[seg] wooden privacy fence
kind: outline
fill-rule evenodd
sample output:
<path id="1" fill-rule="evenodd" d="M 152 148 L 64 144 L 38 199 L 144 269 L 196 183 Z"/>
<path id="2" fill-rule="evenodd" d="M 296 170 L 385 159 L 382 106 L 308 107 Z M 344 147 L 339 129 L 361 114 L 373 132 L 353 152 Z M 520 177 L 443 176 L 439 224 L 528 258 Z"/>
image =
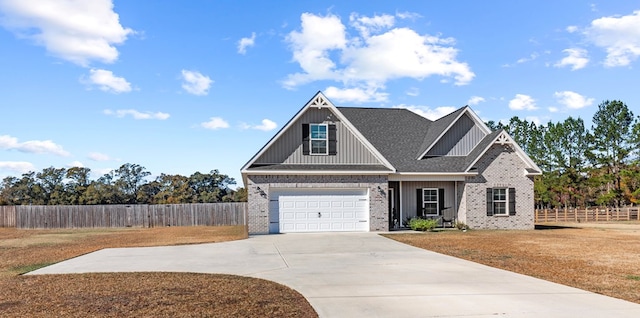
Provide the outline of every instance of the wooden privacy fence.
<path id="1" fill-rule="evenodd" d="M 590 208 L 537 209 L 535 212 L 535 223 L 556 222 L 589 222 L 612 221 L 623 221 L 640 220 L 639 208 L 637 207 L 609 208 L 603 207 L 594 207 Z"/>
<path id="2" fill-rule="evenodd" d="M 15 206 L 0 206 L 0 227 L 15 227 L 16 225 L 16 212 Z"/>
<path id="3" fill-rule="evenodd" d="M 207 203 L 156 205 L 60 205 L 38 206 L 10 206 L 0 207 L 0 226 L 23 228 L 55 228 L 138 227 L 179 226 L 209 226 L 232 225 L 246 225 L 247 215 L 247 203 Z"/>

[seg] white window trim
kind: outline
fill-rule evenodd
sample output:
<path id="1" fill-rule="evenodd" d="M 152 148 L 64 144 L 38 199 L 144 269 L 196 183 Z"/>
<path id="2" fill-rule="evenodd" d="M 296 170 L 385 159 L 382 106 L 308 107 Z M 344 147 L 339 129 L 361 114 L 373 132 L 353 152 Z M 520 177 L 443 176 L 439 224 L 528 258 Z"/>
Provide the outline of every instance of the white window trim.
<path id="1" fill-rule="evenodd" d="M 427 214 L 425 210 L 424 215 L 425 216 L 438 216 L 440 215 L 439 210 L 440 212 L 440 202 L 438 202 L 439 198 L 439 189 L 437 188 L 423 188 L 422 191 L 422 208 L 424 212 L 426 202 L 427 203 L 436 203 L 436 214 Z M 425 201 L 424 197 L 425 191 L 435 191 L 436 195 L 436 200 L 434 201 Z"/>
<path id="2" fill-rule="evenodd" d="M 329 136 L 328 125 L 326 124 L 309 124 L 309 154 L 312 155 L 328 155 L 329 153 Z M 313 126 L 324 126 L 326 134 L 325 133 L 325 138 L 313 138 Z M 325 152 L 323 153 L 315 153 L 313 147 L 313 141 L 325 141 Z"/>
<path id="3" fill-rule="evenodd" d="M 509 216 L 509 188 L 504 187 L 506 188 L 492 188 L 493 204 L 493 214 L 496 216 Z M 495 194 L 496 190 L 504 190 L 505 192 L 505 199 L 503 200 L 496 200 Z M 496 203 L 504 203 L 505 208 L 505 212 L 503 213 L 497 213 L 496 210 Z"/>

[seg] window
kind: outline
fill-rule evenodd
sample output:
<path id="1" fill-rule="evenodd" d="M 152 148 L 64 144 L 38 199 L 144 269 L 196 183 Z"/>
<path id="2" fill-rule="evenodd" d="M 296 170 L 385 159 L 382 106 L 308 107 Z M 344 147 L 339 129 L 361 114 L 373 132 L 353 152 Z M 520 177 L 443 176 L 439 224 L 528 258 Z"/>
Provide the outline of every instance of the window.
<path id="1" fill-rule="evenodd" d="M 316 124 L 302 123 L 302 149 L 303 155 L 328 155 L 332 156 L 337 155 L 337 129 L 336 124 L 329 123 L 327 124 L 322 124 L 318 123 Z"/>
<path id="2" fill-rule="evenodd" d="M 439 215 L 438 198 L 438 189 L 422 189 L 423 195 L 423 206 L 424 215 Z"/>
<path id="3" fill-rule="evenodd" d="M 516 216 L 515 192 L 516 194 L 515 188 L 487 188 L 487 216 Z"/>
<path id="4" fill-rule="evenodd" d="M 328 149 L 327 144 L 328 140 L 327 125 L 325 124 L 310 124 L 310 154 L 320 154 L 324 155 L 328 154 Z"/>
<path id="5" fill-rule="evenodd" d="M 505 188 L 494 188 L 493 191 L 493 207 L 494 215 L 508 215 L 507 194 L 507 189 Z"/>
<path id="6" fill-rule="evenodd" d="M 417 209 L 416 214 L 417 217 L 432 216 L 437 216 L 441 214 L 440 212 L 443 208 L 444 204 L 444 189 L 432 188 L 416 188 L 416 196 L 417 200 L 416 205 Z"/>

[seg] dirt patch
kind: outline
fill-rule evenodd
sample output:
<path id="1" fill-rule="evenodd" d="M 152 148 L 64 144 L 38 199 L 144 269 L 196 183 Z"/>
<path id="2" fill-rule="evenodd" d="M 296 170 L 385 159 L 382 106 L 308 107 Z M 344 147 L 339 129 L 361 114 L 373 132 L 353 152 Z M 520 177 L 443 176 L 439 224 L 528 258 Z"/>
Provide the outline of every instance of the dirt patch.
<path id="1" fill-rule="evenodd" d="M 619 228 L 602 226 L 583 228 L 565 228 L 525 231 L 448 231 L 429 233 L 391 234 L 384 236 L 407 244 L 491 266 L 618 298 L 640 303 L 640 278 L 640 226 Z"/>
<path id="2" fill-rule="evenodd" d="M 192 317 L 318 317 L 305 298 L 292 289 L 270 281 L 236 276 L 186 273 L 115 273 L 23 276 L 16 275 L 54 263 L 104 248 L 143 246 L 156 246 L 219 242 L 247 238 L 244 227 L 175 227 L 144 229 L 40 230 L 20 230 L 9 228 L 0 228 L 0 317 L 52 317 L 85 317 L 89 316 L 112 317 L 132 316 L 149 317 L 161 316 Z"/>

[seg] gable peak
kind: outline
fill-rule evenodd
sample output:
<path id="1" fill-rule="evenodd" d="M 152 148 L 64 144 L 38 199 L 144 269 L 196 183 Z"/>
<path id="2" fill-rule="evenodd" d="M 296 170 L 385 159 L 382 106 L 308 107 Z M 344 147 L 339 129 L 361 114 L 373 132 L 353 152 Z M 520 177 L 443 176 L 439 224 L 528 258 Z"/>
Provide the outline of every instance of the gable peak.
<path id="1" fill-rule="evenodd" d="M 307 106 L 312 107 L 318 107 L 319 109 L 323 107 L 327 107 L 331 105 L 328 99 L 320 92 L 318 92 L 312 99 Z"/>

